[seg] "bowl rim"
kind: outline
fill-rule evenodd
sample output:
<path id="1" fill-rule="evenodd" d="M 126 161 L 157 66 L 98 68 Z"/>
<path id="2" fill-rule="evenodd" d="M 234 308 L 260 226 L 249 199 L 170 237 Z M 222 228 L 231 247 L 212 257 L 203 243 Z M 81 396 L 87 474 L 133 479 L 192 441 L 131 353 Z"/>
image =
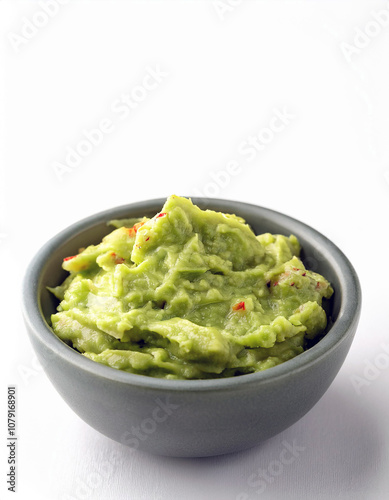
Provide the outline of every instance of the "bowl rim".
<path id="1" fill-rule="evenodd" d="M 162 392 L 179 391 L 191 392 L 239 389 L 253 384 L 270 383 L 278 379 L 306 369 L 328 356 L 354 331 L 359 319 L 362 298 L 359 280 L 355 270 L 349 260 L 337 246 L 325 236 L 307 224 L 280 212 L 258 205 L 237 201 L 215 198 L 188 197 L 197 205 L 209 206 L 210 209 L 239 214 L 239 210 L 243 206 L 264 214 L 274 222 L 288 227 L 290 234 L 303 233 L 325 252 L 327 260 L 337 275 L 340 283 L 341 303 L 338 316 L 326 335 L 315 345 L 292 359 L 266 370 L 244 375 L 214 379 L 189 380 L 163 379 L 125 372 L 90 360 L 66 344 L 56 336 L 44 318 L 39 302 L 38 291 L 42 272 L 53 250 L 64 244 L 68 239 L 101 222 L 125 216 L 120 213 L 127 213 L 127 217 L 131 216 L 131 212 L 143 210 L 148 212 L 155 206 L 162 207 L 167 198 L 158 198 L 122 205 L 105 210 L 84 218 L 70 225 L 51 238 L 38 250 L 25 271 L 22 287 L 22 312 L 29 334 L 35 336 L 51 353 L 50 357 L 58 356 L 62 360 L 91 375 L 114 382 L 144 389 L 157 390 Z"/>

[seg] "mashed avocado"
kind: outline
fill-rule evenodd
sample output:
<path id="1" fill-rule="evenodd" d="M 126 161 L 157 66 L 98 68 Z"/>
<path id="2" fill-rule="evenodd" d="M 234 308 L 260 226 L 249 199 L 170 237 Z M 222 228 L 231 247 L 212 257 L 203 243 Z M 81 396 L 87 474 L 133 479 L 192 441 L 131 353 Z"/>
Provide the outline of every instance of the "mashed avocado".
<path id="1" fill-rule="evenodd" d="M 331 297 L 333 291 L 328 281 L 320 275 L 306 269 L 299 258 L 300 246 L 296 237 L 268 234 L 255 235 L 242 218 L 199 208 L 186 198 L 171 195 L 160 212 L 152 218 L 116 220 L 109 223 L 116 228 L 97 245 L 91 245 L 76 255 L 64 259 L 63 266 L 70 274 L 61 285 L 50 289 L 60 301 L 57 313 L 52 315 L 52 326 L 56 335 L 88 358 L 111 367 L 133 373 L 169 379 L 190 379 L 228 377 L 264 370 L 284 362 L 303 352 L 309 343 L 323 333 L 327 323 L 326 313 L 322 307 L 322 299 Z"/>

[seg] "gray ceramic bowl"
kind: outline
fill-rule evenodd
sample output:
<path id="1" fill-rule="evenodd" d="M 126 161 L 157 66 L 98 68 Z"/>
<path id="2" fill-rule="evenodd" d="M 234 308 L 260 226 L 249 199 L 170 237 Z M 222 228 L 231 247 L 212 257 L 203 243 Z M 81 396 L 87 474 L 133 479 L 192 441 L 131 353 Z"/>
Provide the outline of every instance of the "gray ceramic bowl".
<path id="1" fill-rule="evenodd" d="M 85 219 L 67 228 L 45 244 L 32 261 L 24 279 L 23 302 L 24 317 L 30 338 L 39 360 L 52 383 L 70 407 L 87 423 L 108 437 L 132 447 L 163 455 L 182 457 L 196 457 L 223 454 L 249 448 L 278 433 L 293 424 L 311 409 L 323 395 L 340 369 L 350 347 L 360 315 L 361 293 L 358 278 L 349 261 L 333 243 L 315 230 L 296 220 L 280 213 L 257 206 L 227 200 L 192 198 L 198 206 L 243 216 L 257 234 L 267 232 L 296 235 L 303 246 L 302 258 L 309 268 L 323 274 L 332 284 L 335 291 L 330 303 L 330 313 L 333 323 L 325 337 L 308 350 L 290 361 L 262 372 L 231 378 L 211 380 L 165 380 L 122 372 L 89 360 L 58 339 L 50 329 L 50 315 L 56 310 L 56 300 L 45 288 L 61 283 L 67 273 L 61 269 L 63 257 L 77 253 L 79 247 L 98 242 L 112 229 L 106 226 L 107 221 L 114 218 L 152 216 L 160 210 L 165 200 L 160 199 L 131 204 L 106 211 Z"/>

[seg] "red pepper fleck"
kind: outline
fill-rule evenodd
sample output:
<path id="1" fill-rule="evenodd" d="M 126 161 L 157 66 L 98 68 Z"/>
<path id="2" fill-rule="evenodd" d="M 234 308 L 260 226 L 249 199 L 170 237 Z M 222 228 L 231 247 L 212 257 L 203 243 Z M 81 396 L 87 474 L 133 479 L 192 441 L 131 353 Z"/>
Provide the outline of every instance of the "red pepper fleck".
<path id="1" fill-rule="evenodd" d="M 232 308 L 234 311 L 243 310 L 244 312 L 245 308 L 245 302 L 243 301 L 241 302 L 240 302 L 234 305 Z"/>
<path id="2" fill-rule="evenodd" d="M 130 228 L 127 228 L 127 230 L 129 234 L 130 237 L 134 237 L 137 232 L 139 228 L 145 224 L 145 222 L 140 222 L 135 224 L 134 225 L 134 226 Z"/>
<path id="3" fill-rule="evenodd" d="M 321 284 L 320 286 L 320 282 L 317 282 L 316 287 L 316 289 L 320 288 Z"/>
<path id="4" fill-rule="evenodd" d="M 162 217 L 166 215 L 166 213 L 160 213 L 155 217 L 158 218 Z"/>
<path id="5" fill-rule="evenodd" d="M 149 237 L 148 237 L 144 240 L 147 241 L 151 238 Z"/>
<path id="6" fill-rule="evenodd" d="M 294 267 L 293 268 L 294 271 L 298 271 L 301 269 Z"/>
<path id="7" fill-rule="evenodd" d="M 278 285 L 278 281 L 274 282 L 273 286 L 277 286 Z"/>
<path id="8" fill-rule="evenodd" d="M 139 228 L 145 224 L 145 222 L 138 222 L 140 223 L 136 223 L 133 227 L 133 228 L 135 232 L 136 233 Z"/>
<path id="9" fill-rule="evenodd" d="M 74 256 L 70 256 L 63 259 L 63 261 L 67 261 L 72 259 L 78 256 L 76 255 L 72 255 Z"/>
<path id="10" fill-rule="evenodd" d="M 293 281 L 290 285 L 290 286 L 294 286 L 295 284 Z"/>
<path id="11" fill-rule="evenodd" d="M 111 254 L 110 254 L 113 258 L 116 264 L 122 264 L 125 260 L 124 258 L 120 257 L 117 256 L 115 252 L 111 252 Z"/>
<path id="12" fill-rule="evenodd" d="M 306 276 L 306 272 L 305 272 L 301 274 L 303 275 L 301 276 Z"/>

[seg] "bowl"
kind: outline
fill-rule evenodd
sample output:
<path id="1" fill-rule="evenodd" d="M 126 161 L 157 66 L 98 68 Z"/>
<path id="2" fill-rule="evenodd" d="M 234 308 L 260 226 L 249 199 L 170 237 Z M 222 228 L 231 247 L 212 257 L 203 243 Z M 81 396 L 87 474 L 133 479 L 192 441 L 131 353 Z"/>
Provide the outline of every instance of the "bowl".
<path id="1" fill-rule="evenodd" d="M 61 267 L 64 257 L 78 252 L 78 248 L 97 243 L 111 230 L 106 224 L 108 220 L 129 217 L 153 216 L 162 209 L 164 199 L 144 201 L 107 210 L 77 222 L 54 237 L 41 248 L 29 266 L 23 282 L 23 313 L 28 333 L 37 356 L 51 382 L 68 405 L 88 424 L 106 436 L 128 446 L 160 455 L 180 457 L 198 457 L 218 455 L 239 451 L 256 445 L 284 430 L 304 416 L 318 401 L 329 387 L 342 365 L 351 345 L 358 323 L 361 305 L 361 290 L 355 270 L 340 249 L 318 231 L 291 217 L 263 207 L 229 200 L 192 198 L 193 202 L 200 207 L 228 213 L 234 213 L 246 219 L 256 234 L 267 232 L 297 236 L 302 246 L 302 259 L 308 268 L 324 275 L 332 284 L 334 293 L 329 303 L 330 326 L 325 336 L 307 351 L 284 363 L 261 372 L 228 378 L 207 380 L 167 380 L 123 372 L 87 359 L 56 337 L 50 326 L 50 315 L 56 311 L 57 301 L 45 288 L 61 283 L 67 274 Z"/>

